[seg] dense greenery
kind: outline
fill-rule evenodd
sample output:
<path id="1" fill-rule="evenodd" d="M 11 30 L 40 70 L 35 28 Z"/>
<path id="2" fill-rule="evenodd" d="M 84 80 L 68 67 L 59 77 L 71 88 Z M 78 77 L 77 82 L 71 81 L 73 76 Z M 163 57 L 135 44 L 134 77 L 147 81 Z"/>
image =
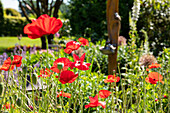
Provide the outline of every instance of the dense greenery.
<path id="1" fill-rule="evenodd" d="M 149 37 L 150 46 L 153 51 L 154 51 L 155 55 L 157 55 L 159 51 L 162 51 L 162 49 L 164 46 L 169 47 L 170 45 L 170 32 L 169 34 L 170 28 L 170 8 L 169 10 L 170 5 L 170 1 L 167 0 L 155 1 L 154 0 L 150 1 L 142 0 L 141 4 L 141 8 L 138 22 L 137 23 L 138 32 L 139 31 L 142 29 L 144 29 L 147 33 Z M 140 32 L 140 40 L 143 40 L 144 36 L 143 38 Z"/>
<path id="2" fill-rule="evenodd" d="M 165 0 L 159 1 L 150 0 L 152 1 L 143 0 L 139 2 L 139 15 L 139 19 L 136 26 L 137 30 L 137 34 L 139 35 L 140 39 L 138 39 L 139 41 L 137 45 L 141 45 L 139 44 L 144 40 L 144 36 L 142 32 L 141 31 L 142 29 L 146 31 L 149 38 L 150 46 L 153 51 L 155 55 L 158 55 L 158 51 L 161 50 L 163 46 L 169 47 L 170 38 L 169 40 L 170 35 L 169 33 L 170 27 L 169 14 L 170 10 L 169 9 L 170 5 L 169 1 Z M 70 3 L 70 12 L 68 18 L 70 19 L 71 31 L 71 35 L 91 37 L 93 42 L 93 40 L 99 40 L 104 38 L 106 39 L 107 30 L 106 27 L 106 1 L 100 0 L 85 0 L 87 1 L 79 0 L 71 0 Z M 127 0 L 129 1 L 120 0 L 119 5 L 119 12 L 122 19 L 121 24 L 121 26 L 120 35 L 124 36 L 128 39 L 130 38 L 129 35 L 130 26 L 129 23 L 129 19 L 132 11 L 131 9 L 133 5 L 134 0 Z"/>
<path id="3" fill-rule="evenodd" d="M 0 36 L 2 34 L 3 26 L 2 27 L 4 18 L 3 10 L 3 6 L 1 0 L 0 1 Z"/>
<path id="4" fill-rule="evenodd" d="M 96 40 L 104 38 L 107 38 L 104 35 L 105 32 L 106 34 L 106 1 L 100 0 L 71 0 L 70 3 L 70 9 L 71 15 L 69 17 L 70 22 L 72 30 L 71 29 L 71 34 L 74 35 L 79 35 L 83 36 L 90 37 L 93 39 L 91 40 Z"/>
<path id="5" fill-rule="evenodd" d="M 64 57 L 68 59 L 73 62 L 74 61 L 72 56 L 65 53 L 61 48 L 59 52 L 47 51 L 49 52 L 48 56 L 46 51 L 33 52 L 31 53 L 23 51 L 22 56 L 23 56 L 22 63 L 21 67 L 16 68 L 19 70 L 9 71 L 9 80 L 11 80 L 11 84 L 4 85 L 8 82 L 4 82 L 3 91 L 7 88 L 11 90 L 11 92 L 7 92 L 2 94 L 4 101 L 1 100 L 1 102 L 7 102 L 11 106 L 15 106 L 8 109 L 4 107 L 0 110 L 4 111 L 17 112 L 61 112 L 84 112 L 84 113 L 97 111 L 98 112 L 105 113 L 103 112 L 110 113 L 111 111 L 120 112 L 154 112 L 159 111 L 168 112 L 168 97 L 168 82 L 169 78 L 168 71 L 169 48 L 164 48 L 163 52 L 157 58 L 157 62 L 161 64 L 161 68 L 146 70 L 148 66 L 144 67 L 139 64 L 139 60 L 145 52 L 145 48 L 142 47 L 146 44 L 141 44 L 141 48 L 137 48 L 136 44 L 129 43 L 127 46 L 119 46 L 119 53 L 118 60 L 123 61 L 124 59 L 126 63 L 122 62 L 118 65 L 118 72 L 116 75 L 120 77 L 120 82 L 116 83 L 104 83 L 104 79 L 107 79 L 107 74 L 101 73 L 104 66 L 107 71 L 107 65 L 101 62 L 99 57 L 104 57 L 100 53 L 99 47 L 105 45 L 105 40 L 102 42 L 98 42 L 94 45 L 91 41 L 88 47 L 80 47 L 83 49 L 83 53 L 86 53 L 85 62 L 91 63 L 90 69 L 86 71 L 78 70 L 77 68 L 71 69 L 67 69 L 79 74 L 79 77 L 72 83 L 61 84 L 61 83 L 56 76 L 62 76 L 58 73 L 51 73 L 50 77 L 42 78 L 44 77 L 36 78 L 43 72 L 39 70 L 51 67 L 56 59 Z M 101 90 L 108 90 L 112 92 L 112 93 L 108 98 L 104 99 L 99 98 L 99 101 L 106 101 L 106 107 L 104 110 L 102 107 L 92 108 L 85 109 L 85 105 L 89 104 L 89 96 L 94 97 Z M 145 78 L 149 75 L 147 74 L 154 71 L 159 72 L 163 77 L 164 84 L 159 82 L 156 84 L 152 84 L 145 82 Z M 61 96 L 57 98 L 58 93 L 56 93 L 62 91 L 71 94 L 71 98 L 63 97 Z M 39 87 L 44 89 L 41 91 L 35 88 L 36 80 L 38 80 L 37 82 L 43 84 L 48 87 Z M 36 90 L 27 92 L 25 87 L 29 86 Z M 7 72 L 1 71 L 2 78 L 7 76 Z M 97 63 L 96 67 L 99 69 L 92 70 L 94 64 Z M 18 87 L 17 82 L 14 78 L 18 78 Z M 123 72 L 119 70 L 126 70 Z M 42 76 L 44 76 L 49 73 L 47 73 Z M 21 90 L 19 86 L 23 88 Z M 80 56 L 80 54 L 76 54 Z"/>
<path id="6" fill-rule="evenodd" d="M 70 22 L 72 30 L 71 31 L 72 35 L 80 35 L 88 37 L 92 37 L 92 40 L 99 40 L 104 38 L 106 39 L 107 30 L 106 19 L 106 4 L 107 2 L 103 0 L 85 0 L 87 1 L 81 0 L 71 0 L 70 3 L 70 13 L 72 13 L 68 16 L 65 17 L 68 17 L 70 20 Z M 120 34 L 121 35 L 125 36 L 127 39 L 129 36 L 129 13 L 131 10 L 133 4 L 133 0 L 123 1 L 125 0 L 120 0 L 119 5 L 119 12 L 122 19 L 121 23 L 122 23 Z"/>
<path id="7" fill-rule="evenodd" d="M 3 28 L 4 29 L 6 30 L 2 30 L 2 34 L 0 35 L 9 36 L 16 36 L 22 34 L 24 34 L 23 31 L 24 26 L 28 23 L 27 22 L 25 18 L 19 17 L 10 16 L 6 16 L 4 19 Z"/>

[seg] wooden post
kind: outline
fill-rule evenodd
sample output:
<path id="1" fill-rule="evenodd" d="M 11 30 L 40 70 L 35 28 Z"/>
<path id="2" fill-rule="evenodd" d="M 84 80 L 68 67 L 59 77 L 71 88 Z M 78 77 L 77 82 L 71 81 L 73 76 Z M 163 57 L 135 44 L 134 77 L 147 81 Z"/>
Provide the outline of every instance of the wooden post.
<path id="1" fill-rule="evenodd" d="M 120 19 L 121 21 L 119 14 L 118 15 L 119 9 L 119 0 L 108 0 L 107 3 L 107 12 L 106 16 L 107 20 L 108 38 L 109 38 L 110 44 L 113 44 L 117 46 L 115 52 L 116 53 L 110 54 L 108 56 L 108 74 L 113 74 L 113 70 L 115 70 L 116 72 L 117 68 L 117 55 L 118 43 L 118 39 L 120 28 Z"/>

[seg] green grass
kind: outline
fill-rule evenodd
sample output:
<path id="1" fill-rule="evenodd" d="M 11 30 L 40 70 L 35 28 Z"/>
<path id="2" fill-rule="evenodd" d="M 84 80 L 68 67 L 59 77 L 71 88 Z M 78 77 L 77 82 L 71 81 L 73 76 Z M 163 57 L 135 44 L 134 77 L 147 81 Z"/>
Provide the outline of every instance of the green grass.
<path id="1" fill-rule="evenodd" d="M 6 48 L 16 46 L 14 45 L 18 43 L 19 45 L 19 41 L 17 37 L 0 37 L 0 53 L 4 52 L 4 49 L 8 49 Z M 29 46 L 27 45 L 34 46 L 32 45 L 41 46 L 41 42 L 40 38 L 36 39 L 31 39 L 27 37 L 23 37 L 20 42 L 21 45 L 25 45 Z"/>

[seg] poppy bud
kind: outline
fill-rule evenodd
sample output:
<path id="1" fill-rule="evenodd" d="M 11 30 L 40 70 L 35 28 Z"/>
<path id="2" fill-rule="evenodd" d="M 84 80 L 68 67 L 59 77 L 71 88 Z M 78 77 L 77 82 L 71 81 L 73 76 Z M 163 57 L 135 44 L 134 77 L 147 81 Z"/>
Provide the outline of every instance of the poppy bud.
<path id="1" fill-rule="evenodd" d="M 0 97 L 3 93 L 4 89 L 4 85 L 1 81 L 0 86 Z"/>
<path id="2" fill-rule="evenodd" d="M 57 66 L 57 67 L 60 71 L 64 66 L 64 64 L 62 63 L 58 63 Z"/>
<path id="3" fill-rule="evenodd" d="M 22 106 L 21 105 L 22 101 L 21 103 L 21 98 L 18 98 L 16 102 L 18 106 Z"/>
<path id="4" fill-rule="evenodd" d="M 37 84 L 37 75 L 38 74 L 34 73 L 32 75 L 32 82 L 33 84 Z"/>

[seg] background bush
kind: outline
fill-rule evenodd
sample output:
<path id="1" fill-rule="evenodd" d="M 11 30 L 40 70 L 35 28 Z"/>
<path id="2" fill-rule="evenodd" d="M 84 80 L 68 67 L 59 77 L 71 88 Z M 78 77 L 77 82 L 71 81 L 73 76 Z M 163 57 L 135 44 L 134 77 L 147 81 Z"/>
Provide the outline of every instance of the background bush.
<path id="1" fill-rule="evenodd" d="M 142 0 L 141 4 L 141 8 L 138 22 L 137 23 L 137 28 L 139 32 L 141 29 L 143 29 L 147 32 L 149 39 L 151 51 L 152 50 L 156 56 L 159 53 L 157 52 L 162 51 L 163 47 L 169 47 L 170 39 L 170 19 L 170 2 L 166 0 L 156 1 L 151 1 Z M 140 37 L 141 37 L 140 40 L 142 40 L 145 38 L 139 33 Z"/>
<path id="2" fill-rule="evenodd" d="M 2 32 L 3 26 L 2 28 L 4 17 L 3 10 L 3 6 L 1 0 L 0 1 L 0 34 L 2 34 Z"/>
<path id="3" fill-rule="evenodd" d="M 20 34 L 24 34 L 23 31 L 24 26 L 28 23 L 27 22 L 26 19 L 21 17 L 19 18 L 20 17 L 7 16 L 4 18 L 3 29 L 4 29 L 1 35 L 8 36 L 16 36 Z"/>

